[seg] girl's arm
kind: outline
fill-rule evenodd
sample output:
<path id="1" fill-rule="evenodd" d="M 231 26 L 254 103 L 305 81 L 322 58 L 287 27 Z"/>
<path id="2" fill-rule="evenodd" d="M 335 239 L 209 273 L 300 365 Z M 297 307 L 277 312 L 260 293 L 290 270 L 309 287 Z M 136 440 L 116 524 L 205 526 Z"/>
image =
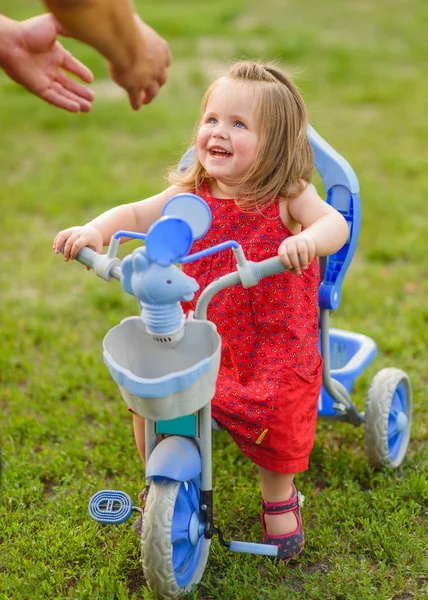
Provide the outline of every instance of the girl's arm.
<path id="1" fill-rule="evenodd" d="M 108 245 L 113 234 L 120 230 L 134 231 L 140 233 L 145 233 L 153 222 L 161 217 L 163 206 L 174 195 L 183 191 L 177 186 L 171 186 L 159 194 L 138 202 L 118 206 L 102 214 L 83 226 L 77 226 L 66 229 L 58 233 L 54 240 L 53 245 L 54 250 L 58 254 L 64 244 L 64 260 L 73 259 L 82 248 L 88 246 L 101 254 L 103 246 Z"/>
<path id="2" fill-rule="evenodd" d="M 278 253 L 284 264 L 294 272 L 299 274 L 302 268 L 307 268 L 315 256 L 328 256 L 338 251 L 345 243 L 349 235 L 347 222 L 340 213 L 321 199 L 312 186 L 307 185 L 304 191 L 298 197 L 288 200 L 287 206 L 290 217 L 295 221 L 303 226 L 303 231 L 287 239 L 280 245 Z"/>
<path id="3" fill-rule="evenodd" d="M 153 222 L 161 217 L 162 210 L 167 201 L 176 194 L 182 191 L 178 186 L 171 186 L 162 192 L 146 199 L 116 207 L 104 213 L 88 223 L 87 225 L 97 228 L 103 234 L 103 244 L 107 246 L 112 235 L 119 230 L 126 230 L 141 233 L 145 233 Z"/>

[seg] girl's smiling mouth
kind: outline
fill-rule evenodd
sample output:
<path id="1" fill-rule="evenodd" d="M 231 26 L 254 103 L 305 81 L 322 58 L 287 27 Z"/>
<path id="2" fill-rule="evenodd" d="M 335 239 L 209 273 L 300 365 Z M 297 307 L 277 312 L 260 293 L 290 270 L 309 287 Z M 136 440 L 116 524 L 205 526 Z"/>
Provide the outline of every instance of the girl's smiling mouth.
<path id="1" fill-rule="evenodd" d="M 211 157 L 216 158 L 227 158 L 233 155 L 232 154 L 232 153 L 218 146 L 212 146 L 208 151 Z"/>

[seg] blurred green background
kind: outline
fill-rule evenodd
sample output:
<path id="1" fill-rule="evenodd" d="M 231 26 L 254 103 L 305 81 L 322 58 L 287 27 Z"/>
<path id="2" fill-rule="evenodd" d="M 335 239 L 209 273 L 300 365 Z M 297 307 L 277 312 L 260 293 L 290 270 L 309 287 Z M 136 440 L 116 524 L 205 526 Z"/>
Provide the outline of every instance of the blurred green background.
<path id="1" fill-rule="evenodd" d="M 121 90 L 110 82 L 104 62 L 93 50 L 69 39 L 63 43 L 94 71 L 96 98 L 91 114 L 70 115 L 44 103 L 0 74 L 0 420 L 4 461 L 0 538 L 0 596 L 1 600 L 90 599 L 113 600 L 151 598 L 140 569 L 138 542 L 127 525 L 115 530 L 95 525 L 87 516 L 87 502 L 94 492 L 104 487 L 122 488 L 136 498 L 145 478 L 134 446 L 130 417 L 101 359 L 101 340 L 109 328 L 137 310 L 133 300 L 122 293 L 117 283 L 106 284 L 76 264 L 65 264 L 50 248 L 57 230 L 82 223 L 114 205 L 149 196 L 165 187 L 165 170 L 179 159 L 189 142 L 205 85 L 232 60 L 245 57 L 276 61 L 293 74 L 305 98 L 314 128 L 350 162 L 360 180 L 363 218 L 359 247 L 345 283 L 342 304 L 331 324 L 371 336 L 378 344 L 378 358 L 358 380 L 353 398 L 362 411 L 371 377 L 384 366 L 396 366 L 408 372 L 414 388 L 414 421 L 408 457 L 396 472 L 377 472 L 369 467 L 363 450 L 363 429 L 319 422 L 310 470 L 297 479 L 306 500 L 304 515 L 308 548 L 296 565 L 276 565 L 263 558 L 228 554 L 214 541 L 206 574 L 191 598 L 224 600 L 343 599 L 407 600 L 427 597 L 427 437 L 426 418 L 428 291 L 427 225 L 428 167 L 428 3 L 424 0 L 362 0 L 355 2 L 300 0 L 220 0 L 208 3 L 192 0 L 135 2 L 142 17 L 168 40 L 173 56 L 169 80 L 154 103 L 134 114 Z M 260 541 L 258 482 L 254 466 L 241 456 L 225 433 L 215 437 L 215 517 L 228 538 Z M 38 2 L 2 0 L 1 12 L 21 20 L 44 10 Z"/>

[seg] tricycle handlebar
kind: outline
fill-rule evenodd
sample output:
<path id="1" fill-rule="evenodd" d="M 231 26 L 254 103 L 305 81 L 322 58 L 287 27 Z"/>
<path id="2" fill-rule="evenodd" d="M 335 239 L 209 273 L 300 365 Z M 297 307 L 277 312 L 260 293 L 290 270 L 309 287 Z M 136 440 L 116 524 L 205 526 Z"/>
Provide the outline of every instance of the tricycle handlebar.
<path id="1" fill-rule="evenodd" d="M 234 250 L 237 260 L 237 272 L 231 273 L 212 283 L 207 289 L 213 285 L 217 289 L 216 294 L 220 289 L 241 283 L 245 287 L 249 287 L 255 285 L 263 278 L 286 270 L 286 268 L 278 256 L 270 258 L 260 262 L 247 261 L 244 256 L 241 247 L 238 249 Z M 120 281 L 121 275 L 121 261 L 111 252 L 101 255 L 87 247 L 79 251 L 76 256 L 76 260 L 94 270 L 98 276 L 108 281 L 113 278 Z"/>
<path id="2" fill-rule="evenodd" d="M 114 257 L 110 257 L 109 254 L 101 255 L 87 247 L 80 250 L 76 256 L 76 260 L 94 270 L 98 276 L 108 281 L 114 278 L 120 281 L 121 274 L 120 259 Z"/>

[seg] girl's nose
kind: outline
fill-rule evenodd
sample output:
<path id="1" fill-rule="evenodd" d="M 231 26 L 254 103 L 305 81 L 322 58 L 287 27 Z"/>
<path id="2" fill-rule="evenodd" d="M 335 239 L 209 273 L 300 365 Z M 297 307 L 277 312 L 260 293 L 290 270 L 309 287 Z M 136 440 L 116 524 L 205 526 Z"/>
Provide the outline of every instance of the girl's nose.
<path id="1" fill-rule="evenodd" d="M 214 129 L 212 134 L 214 138 L 221 138 L 225 139 L 227 136 L 227 131 L 225 127 L 221 124 L 217 124 L 215 128 Z"/>

